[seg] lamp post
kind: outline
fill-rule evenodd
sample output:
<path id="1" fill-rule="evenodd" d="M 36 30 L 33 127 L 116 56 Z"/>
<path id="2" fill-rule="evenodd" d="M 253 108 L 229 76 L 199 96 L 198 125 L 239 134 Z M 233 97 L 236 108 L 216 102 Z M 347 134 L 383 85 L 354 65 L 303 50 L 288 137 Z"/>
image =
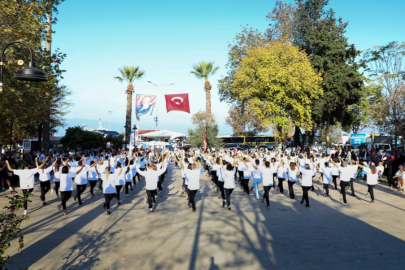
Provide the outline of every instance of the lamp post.
<path id="1" fill-rule="evenodd" d="M 5 56 L 5 50 L 12 45 L 16 44 L 20 44 L 28 48 L 30 55 L 30 61 L 27 67 L 16 72 L 14 79 L 24 81 L 47 81 L 44 71 L 39 69 L 35 68 L 35 64 L 33 61 L 33 55 L 31 47 L 24 43 L 20 41 L 14 41 L 5 45 L 1 52 L 0 63 L 0 94 L 3 90 L 4 83 L 3 76 L 4 60 Z M 12 141 L 12 137 L 13 119 L 10 119 L 10 157 L 11 155 Z"/>
<path id="2" fill-rule="evenodd" d="M 134 132 L 134 148 L 136 148 L 136 139 L 137 125 L 135 124 L 133 128 Z"/>

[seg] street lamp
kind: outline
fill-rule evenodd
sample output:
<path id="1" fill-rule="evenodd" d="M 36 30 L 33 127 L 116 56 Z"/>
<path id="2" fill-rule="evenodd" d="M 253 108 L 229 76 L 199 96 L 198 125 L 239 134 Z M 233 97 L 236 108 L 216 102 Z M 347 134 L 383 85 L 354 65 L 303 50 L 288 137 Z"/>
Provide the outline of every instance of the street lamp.
<path id="1" fill-rule="evenodd" d="M 30 61 L 27 67 L 18 71 L 14 77 L 14 79 L 24 81 L 47 81 L 44 71 L 43 71 L 39 69 L 35 68 L 35 64 L 33 61 L 33 56 L 32 49 L 26 44 L 22 42 L 18 41 L 14 41 L 7 44 L 2 50 L 0 62 L 0 92 L 4 91 L 3 90 L 3 68 L 4 64 L 5 50 L 10 46 L 14 44 L 19 44 L 23 45 L 29 49 L 30 55 Z"/>
<path id="2" fill-rule="evenodd" d="M 24 81 L 47 81 L 44 71 L 39 69 L 35 68 L 35 64 L 33 61 L 33 55 L 31 47 L 24 43 L 20 41 L 14 41 L 7 44 L 2 50 L 0 61 L 0 94 L 3 90 L 3 82 L 4 84 L 3 75 L 3 70 L 5 54 L 5 50 L 10 46 L 14 44 L 19 44 L 23 45 L 29 49 L 30 55 L 30 61 L 27 67 L 16 72 L 14 79 Z M 12 137 L 13 119 L 11 119 L 10 124 L 10 157 L 11 155 L 12 141 Z"/>
<path id="3" fill-rule="evenodd" d="M 136 136 L 137 128 L 138 130 L 136 123 L 133 128 L 134 132 L 134 147 L 136 150 Z"/>

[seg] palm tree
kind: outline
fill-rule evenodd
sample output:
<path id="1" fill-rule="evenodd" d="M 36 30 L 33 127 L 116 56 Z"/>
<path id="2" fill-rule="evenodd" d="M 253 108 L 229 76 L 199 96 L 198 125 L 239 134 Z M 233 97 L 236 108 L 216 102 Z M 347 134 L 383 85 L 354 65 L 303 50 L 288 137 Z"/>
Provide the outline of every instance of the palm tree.
<path id="1" fill-rule="evenodd" d="M 139 66 L 125 66 L 122 68 L 117 69 L 120 71 L 121 75 L 114 78 L 121 82 L 128 82 L 128 85 L 126 90 L 127 98 L 126 116 L 125 135 L 125 144 L 129 143 L 130 134 L 131 130 L 131 126 L 132 106 L 132 96 L 134 92 L 134 88 L 132 84 L 136 79 L 140 79 L 146 73 L 143 71 L 141 71 Z"/>
<path id="2" fill-rule="evenodd" d="M 206 124 L 209 125 L 211 124 L 211 91 L 212 87 L 208 79 L 211 75 L 214 75 L 219 68 L 220 67 L 214 67 L 214 62 L 209 62 L 203 61 L 191 67 L 194 69 L 190 72 L 193 74 L 198 78 L 201 79 L 203 78 L 205 80 L 204 89 L 206 92 Z"/>

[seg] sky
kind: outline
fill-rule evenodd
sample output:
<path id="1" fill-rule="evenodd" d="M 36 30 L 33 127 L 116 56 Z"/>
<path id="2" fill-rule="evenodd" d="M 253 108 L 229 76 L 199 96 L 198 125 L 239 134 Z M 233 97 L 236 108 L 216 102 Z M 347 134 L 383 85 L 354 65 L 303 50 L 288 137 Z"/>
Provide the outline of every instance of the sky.
<path id="1" fill-rule="evenodd" d="M 208 0 L 204 1 L 174 0 L 170 1 L 160 0 L 139 1 L 135 0 L 67 0 L 59 6 L 58 22 L 52 27 L 56 32 L 53 36 L 52 50 L 58 48 L 68 55 L 61 66 L 66 72 L 62 81 L 73 93 L 68 99 L 74 104 L 65 118 L 67 126 L 59 129 L 56 135 L 63 135 L 67 127 L 86 124 L 89 128 L 97 128 L 100 118 L 105 128 L 123 132 L 125 123 L 126 98 L 125 91 L 127 85 L 113 79 L 119 75 L 118 68 L 127 65 L 139 66 L 146 73 L 143 78 L 134 82 L 135 94 L 159 94 L 157 112 L 159 121 L 157 128 L 170 130 L 187 134 L 187 130 L 193 127 L 190 116 L 200 110 L 205 112 L 205 101 L 204 82 L 190 74 L 193 65 L 201 61 L 214 61 L 219 68 L 218 72 L 209 79 L 212 85 L 212 111 L 219 123 L 219 135 L 231 135 L 233 130 L 225 122 L 229 108 L 228 104 L 220 102 L 217 88 L 218 80 L 226 75 L 229 44 L 245 25 L 262 30 L 266 29 L 268 22 L 265 16 L 274 9 L 276 0 Z M 405 0 L 329 0 L 329 6 L 345 21 L 349 22 L 346 35 L 353 44 L 362 51 L 376 45 L 384 45 L 391 41 L 405 41 Z M 189 93 L 191 114 L 180 112 L 166 112 L 164 95 L 176 93 Z M 139 122 L 132 116 L 132 125 L 137 124 L 139 129 L 156 129 L 152 116 L 142 116 Z M 157 87 L 147 81 L 160 85 L 174 83 L 173 85 Z"/>

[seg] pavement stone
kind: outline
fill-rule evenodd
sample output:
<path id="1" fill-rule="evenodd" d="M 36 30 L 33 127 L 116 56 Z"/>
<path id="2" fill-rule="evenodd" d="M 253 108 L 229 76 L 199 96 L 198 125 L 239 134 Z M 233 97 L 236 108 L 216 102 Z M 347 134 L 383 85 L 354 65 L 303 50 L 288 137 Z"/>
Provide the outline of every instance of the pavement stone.
<path id="1" fill-rule="evenodd" d="M 84 203 L 81 207 L 72 198 L 68 202 L 68 216 L 63 216 L 62 211 L 57 211 L 57 201 L 55 195 L 47 194 L 49 204 L 43 207 L 39 198 L 38 184 L 31 199 L 29 219 L 22 224 L 25 247 L 21 253 L 17 253 L 17 239 L 13 240 L 7 253 L 13 255 L 13 260 L 6 265 L 8 269 L 28 268 L 35 269 L 234 269 L 405 269 L 405 259 L 403 255 L 405 248 L 404 222 L 405 214 L 405 195 L 389 188 L 384 183 L 375 188 L 376 203 L 372 204 L 364 197 L 368 187 L 361 181 L 356 181 L 355 186 L 357 197 L 348 196 L 348 206 L 341 205 L 339 191 L 330 190 L 331 198 L 325 198 L 320 181 L 315 181 L 316 191 L 309 194 L 311 207 L 307 208 L 299 203 L 302 195 L 300 184 L 295 185 L 296 200 L 289 200 L 286 183 L 284 194 L 271 190 L 271 210 L 252 196 L 246 196 L 238 186 L 232 194 L 232 211 L 221 207 L 222 203 L 206 174 L 202 177 L 200 190 L 196 197 L 198 210 L 194 213 L 187 206 L 186 198 L 178 191 L 182 181 L 179 168 L 171 164 L 164 185 L 164 191 L 159 194 L 154 214 L 150 214 L 144 199 L 146 194 L 142 180 L 127 198 L 122 192 L 123 203 L 119 206 L 114 202 L 110 217 L 102 208 L 104 197 L 98 189 L 94 198 L 90 198 L 89 187 L 84 194 Z M 0 209 L 6 204 L 8 192 L 1 192 L 0 197 Z"/>

